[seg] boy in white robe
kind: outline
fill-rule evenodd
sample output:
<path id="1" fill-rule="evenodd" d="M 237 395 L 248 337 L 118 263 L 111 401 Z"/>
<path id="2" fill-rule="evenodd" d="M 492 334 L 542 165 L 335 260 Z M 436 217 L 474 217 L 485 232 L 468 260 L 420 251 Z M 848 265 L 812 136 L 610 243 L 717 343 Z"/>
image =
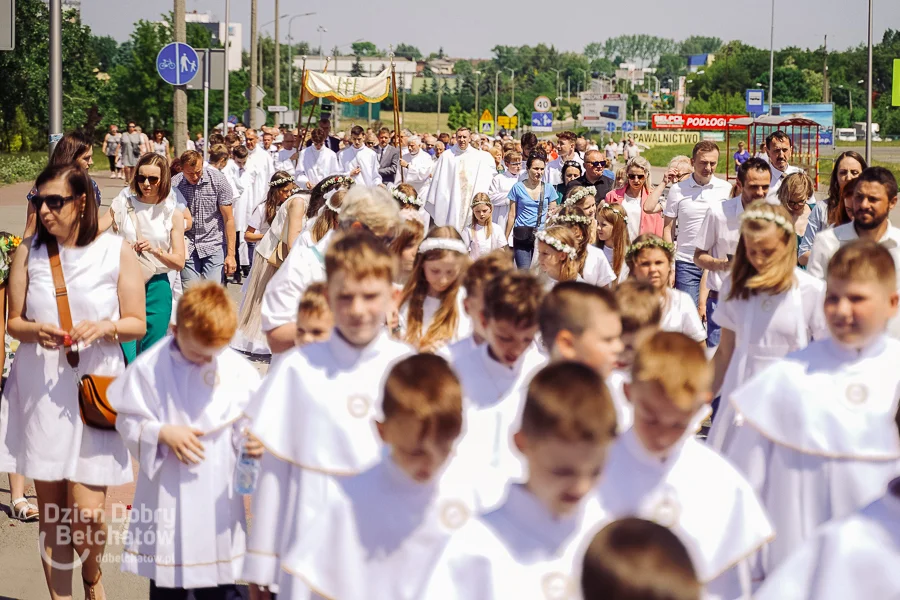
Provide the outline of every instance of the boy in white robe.
<path id="1" fill-rule="evenodd" d="M 696 439 L 694 435 L 708 412 L 712 371 L 703 349 L 693 340 L 679 332 L 658 332 L 640 346 L 632 368 L 632 382 L 625 385 L 625 392 L 634 406 L 634 424 L 611 448 L 601 484 L 597 491 L 600 502 L 611 518 L 637 517 L 654 521 L 671 529 L 687 547 L 705 592 L 705 598 L 727 600 L 750 597 L 752 590 L 752 558 L 775 534 L 765 512 L 751 487 L 741 474 L 716 452 Z"/>
<path id="2" fill-rule="evenodd" d="M 815 536 L 806 542 L 781 565 L 766 581 L 754 597 L 758 600 L 870 600 L 876 598 L 900 598 L 900 570 L 896 569 L 900 561 L 900 478 L 893 480 L 882 497 L 845 519 L 833 521 L 822 527 Z"/>
<path id="3" fill-rule="evenodd" d="M 244 567 L 244 579 L 261 587 L 277 586 L 284 597 L 290 597 L 291 590 L 303 590 L 305 584 L 282 571 L 282 561 L 302 538 L 304 526 L 324 488 L 324 475 L 355 475 L 375 465 L 381 458 L 382 446 L 372 419 L 380 413 L 380 392 L 383 380 L 392 365 L 411 353 L 411 348 L 390 338 L 384 326 L 393 304 L 393 285 L 396 263 L 383 241 L 366 231 L 340 232 L 326 253 L 327 296 L 336 326 L 329 340 L 286 351 L 271 371 L 247 412 L 252 421 L 251 429 L 267 449 L 252 506 L 254 519 Z"/>
<path id="4" fill-rule="evenodd" d="M 342 170 L 338 160 L 337 154 L 325 145 L 326 133 L 321 129 L 315 129 L 312 133 L 312 144 L 301 151 L 294 174 L 297 183 L 301 188 L 311 190 L 322 180 L 332 175 L 339 174 Z"/>
<path id="5" fill-rule="evenodd" d="M 485 288 L 490 281 L 501 274 L 513 270 L 512 254 L 506 249 L 493 251 L 480 257 L 469 266 L 463 279 L 463 285 L 465 292 L 463 306 L 472 323 L 473 329 L 472 335 L 464 338 L 446 347 L 446 352 L 441 352 L 451 363 L 455 363 L 462 356 L 477 349 L 485 343 L 486 335 L 482 321 L 482 315 Z"/>
<path id="6" fill-rule="evenodd" d="M 471 464 L 452 457 L 453 445 L 462 428 L 462 391 L 456 376 L 445 359 L 426 353 L 405 358 L 393 367 L 384 386 L 383 417 L 377 424 L 378 435 L 386 444 L 383 461 L 362 474 L 345 478 L 331 478 L 327 484 L 321 511 L 303 532 L 300 543 L 284 560 L 284 569 L 314 590 L 313 598 L 339 598 L 343 600 L 368 600 L 374 598 L 397 600 L 420 600 L 431 568 L 453 533 L 470 518 L 499 501 L 503 486 L 496 478 L 478 477 Z"/>
<path id="7" fill-rule="evenodd" d="M 535 376 L 529 386 L 521 420 L 521 428 L 515 435 L 515 444 L 529 463 L 526 483 L 512 485 L 502 506 L 481 518 L 468 521 L 451 539 L 432 572 L 424 600 L 543 600 L 547 598 L 573 600 L 579 597 L 576 591 L 584 548 L 607 518 L 592 491 L 602 471 L 610 443 L 615 435 L 615 411 L 601 378 L 588 366 L 570 362 L 559 362 L 546 367 Z"/>
<path id="8" fill-rule="evenodd" d="M 521 481 L 526 472 L 520 453 L 513 447 L 512 438 L 517 429 L 528 381 L 546 360 L 533 343 L 538 330 L 538 312 L 543 294 L 541 283 L 531 274 L 521 271 L 510 271 L 491 280 L 485 288 L 481 317 L 486 343 L 472 352 L 460 356 L 453 363 L 454 370 L 459 374 L 464 393 L 466 422 L 465 431 L 459 443 L 458 454 L 468 460 L 480 461 L 497 470 L 502 478 Z"/>
<path id="9" fill-rule="evenodd" d="M 365 146 L 365 132 L 361 126 L 353 126 L 350 136 L 352 145 L 342 150 L 338 155 L 339 165 L 343 174 L 351 176 L 357 184 L 369 187 L 382 185 L 382 179 L 378 171 L 379 165 L 378 155 L 372 149 Z"/>
<path id="10" fill-rule="evenodd" d="M 235 583 L 240 580 L 246 543 L 246 524 L 243 497 L 233 490 L 233 474 L 242 443 L 247 454 L 258 458 L 262 453 L 261 444 L 243 435 L 240 417 L 260 383 L 260 375 L 248 361 L 227 346 L 238 324 L 235 307 L 223 287 L 211 281 L 188 288 L 178 303 L 175 334 L 142 355 L 109 387 L 109 400 L 118 412 L 116 427 L 140 465 L 126 545 L 122 555 L 122 570 L 151 579 L 150 599 L 187 598 L 188 590 L 193 589 L 205 598 L 238 599 Z"/>
<path id="11" fill-rule="evenodd" d="M 900 471 L 900 444 L 894 422 L 900 391 L 900 342 L 886 335 L 889 320 L 897 313 L 898 298 L 894 263 L 889 250 L 872 242 L 856 241 L 841 248 L 829 262 L 824 312 L 832 338 L 811 343 L 807 348 L 790 354 L 756 376 L 732 394 L 730 401 L 742 423 L 726 456 L 744 472 L 767 506 L 778 534 L 762 561 L 763 575 L 769 574 L 828 521 L 844 518 L 878 498 L 889 481 Z"/>
<path id="12" fill-rule="evenodd" d="M 570 281 L 556 285 L 544 298 L 539 314 L 541 337 L 548 350 L 552 361 L 568 360 L 580 362 L 592 368 L 606 381 L 616 410 L 617 422 L 620 432 L 630 427 L 632 420 L 630 405 L 625 398 L 617 398 L 610 381 L 616 361 L 622 350 L 621 325 L 616 299 L 610 291 L 582 282 Z"/>

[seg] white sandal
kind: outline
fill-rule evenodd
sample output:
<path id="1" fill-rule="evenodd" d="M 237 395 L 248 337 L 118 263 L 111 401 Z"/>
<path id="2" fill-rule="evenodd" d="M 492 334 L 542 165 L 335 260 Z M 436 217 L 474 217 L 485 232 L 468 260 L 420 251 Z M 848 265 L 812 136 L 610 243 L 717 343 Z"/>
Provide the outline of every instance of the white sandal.
<path id="1" fill-rule="evenodd" d="M 39 511 L 38 507 L 28 501 L 26 497 L 22 497 L 12 501 L 11 505 L 14 516 L 19 520 L 25 522 L 31 522 L 39 519 Z M 24 503 L 24 507 L 20 509 L 16 507 Z"/>

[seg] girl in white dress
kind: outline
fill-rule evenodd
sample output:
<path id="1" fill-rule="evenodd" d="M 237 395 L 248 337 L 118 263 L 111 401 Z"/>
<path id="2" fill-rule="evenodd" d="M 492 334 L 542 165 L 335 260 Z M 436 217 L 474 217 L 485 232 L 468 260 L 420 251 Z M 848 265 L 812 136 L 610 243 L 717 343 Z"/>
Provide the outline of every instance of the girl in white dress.
<path id="1" fill-rule="evenodd" d="M 627 278 L 629 271 L 626 261 L 626 253 L 631 241 L 628 231 L 628 218 L 623 207 L 616 204 L 609 204 L 603 203 L 597 213 L 597 245 L 604 253 L 616 277 L 616 284 L 620 283 Z"/>
<path id="2" fill-rule="evenodd" d="M 493 205 L 492 218 L 493 223 L 499 226 L 501 231 L 506 231 L 509 212 L 509 193 L 513 187 L 520 179 L 523 158 L 521 153 L 510 149 L 504 153 L 504 171 L 495 175 L 488 190 L 488 194 Z"/>
<path id="3" fill-rule="evenodd" d="M 410 184 L 403 183 L 399 185 L 391 191 L 392 196 L 398 203 L 402 213 L 408 212 L 413 215 L 421 221 L 425 229 L 428 230 L 431 223 L 431 215 L 424 209 L 425 200 L 424 196 L 420 198 L 415 188 Z"/>
<path id="4" fill-rule="evenodd" d="M 461 233 L 464 242 L 469 249 L 469 254 L 472 260 L 477 260 L 480 256 L 501 248 L 508 247 L 502 229 L 494 224 L 492 220 L 493 205 L 487 193 L 479 192 L 473 198 L 471 205 L 472 210 L 471 219 L 472 225 L 464 229 Z"/>
<path id="5" fill-rule="evenodd" d="M 464 292 L 461 288 L 462 278 L 468 263 L 468 250 L 458 232 L 451 226 L 433 228 L 419 246 L 413 271 L 402 292 L 399 304 L 403 340 L 424 352 L 432 352 L 471 334 L 471 322 L 463 308 Z"/>
<path id="6" fill-rule="evenodd" d="M 542 283 L 547 291 L 551 289 L 558 283 L 566 281 L 582 280 L 578 273 L 579 259 L 575 236 L 566 226 L 551 225 L 543 231 L 539 231 L 535 236 L 538 267 Z"/>
<path id="7" fill-rule="evenodd" d="M 593 217 L 585 214 L 584 210 L 576 206 L 564 206 L 553 220 L 554 224 L 567 227 L 574 235 L 579 258 L 579 266 L 578 271 L 584 281 L 593 285 L 601 287 L 608 287 L 616 281 L 616 275 L 613 271 L 606 256 L 603 251 L 590 243 L 591 232 L 595 225 Z"/>
<path id="8" fill-rule="evenodd" d="M 304 229 L 300 236 L 299 244 L 308 247 L 312 247 L 319 243 L 329 232 L 337 229 L 339 224 L 339 215 L 347 189 L 338 189 L 329 194 L 326 194 L 327 198 L 322 211 L 316 219 L 312 227 Z"/>
<path id="9" fill-rule="evenodd" d="M 594 244 L 597 239 L 597 225 L 596 220 L 597 212 L 596 189 L 594 186 L 573 186 L 566 191 L 563 207 L 570 206 L 574 206 L 582 209 L 585 215 L 593 221 L 590 228 L 589 239 L 589 243 Z"/>
<path id="10" fill-rule="evenodd" d="M 706 333 L 695 304 L 689 294 L 668 286 L 675 253 L 674 245 L 653 234 L 645 234 L 638 237 L 628 250 L 626 258 L 631 276 L 640 281 L 648 282 L 653 285 L 659 295 L 663 313 L 660 329 L 664 331 L 672 331 L 681 332 L 699 342 L 705 342 Z"/>
<path id="11" fill-rule="evenodd" d="M 715 371 L 714 390 L 720 391 L 720 404 L 707 441 L 715 448 L 725 452 L 734 433 L 735 413 L 730 401 L 731 393 L 758 372 L 793 351 L 806 347 L 810 340 L 827 336 L 823 308 L 825 283 L 796 267 L 796 236 L 790 214 L 782 205 L 773 205 L 760 201 L 751 205 L 742 215 L 741 234 L 736 251 L 731 275 L 725 279 L 721 293 L 722 300 L 716 310 L 715 320 L 722 328 L 722 340 L 714 358 Z"/>
<path id="12" fill-rule="evenodd" d="M 98 235 L 98 210 L 88 173 L 74 164 L 46 168 L 36 180 L 37 195 L 31 200 L 38 215 L 35 235 L 21 244 L 15 255 L 9 279 L 9 333 L 21 342 L 0 405 L 0 472 L 15 472 L 35 480 L 41 515 L 60 514 L 76 505 L 83 508 L 102 508 L 105 504 L 107 487 L 132 481 L 131 461 L 126 447 L 117 433 L 85 426 L 80 419 L 75 372 L 67 362 L 65 348 L 73 346 L 79 349 L 79 373 L 113 376 L 123 372 L 125 365 L 120 343 L 142 338 L 146 333 L 143 280 L 138 262 L 129 245 L 116 235 Z M 71 596 L 72 565 L 75 552 L 83 559 L 82 572 L 86 598 L 104 598 L 100 567 L 105 545 L 105 519 L 102 510 L 91 510 L 74 523 L 42 518 L 40 525 L 41 551 L 54 562 L 42 561 L 52 597 Z M 50 263 L 50 253 L 57 247 L 73 325 L 68 331 L 62 328 Z M 70 534 L 75 543 L 65 541 Z"/>

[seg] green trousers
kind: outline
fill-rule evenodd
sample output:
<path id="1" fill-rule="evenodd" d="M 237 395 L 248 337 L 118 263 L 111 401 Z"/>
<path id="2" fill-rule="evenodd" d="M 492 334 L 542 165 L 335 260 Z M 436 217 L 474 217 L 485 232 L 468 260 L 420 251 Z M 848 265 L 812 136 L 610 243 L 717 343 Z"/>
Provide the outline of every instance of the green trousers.
<path id="1" fill-rule="evenodd" d="M 147 329 L 144 338 L 136 342 L 130 342 L 122 345 L 125 356 L 128 363 L 132 362 L 136 356 L 150 348 L 154 344 L 167 335 L 172 311 L 172 293 L 167 274 L 156 274 L 145 284 L 146 300 L 146 325 Z"/>

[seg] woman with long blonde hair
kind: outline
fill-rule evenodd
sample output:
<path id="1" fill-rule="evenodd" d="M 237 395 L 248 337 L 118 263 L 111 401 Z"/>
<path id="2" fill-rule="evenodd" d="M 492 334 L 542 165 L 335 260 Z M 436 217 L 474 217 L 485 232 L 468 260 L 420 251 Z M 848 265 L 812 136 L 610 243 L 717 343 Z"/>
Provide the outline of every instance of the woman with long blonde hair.
<path id="1" fill-rule="evenodd" d="M 735 253 L 731 274 L 724 280 L 720 293 L 721 300 L 715 312 L 715 319 L 721 328 L 721 340 L 714 359 L 714 392 L 719 391 L 722 398 L 728 398 L 731 392 L 767 366 L 791 352 L 803 348 L 813 339 L 827 335 L 823 309 L 825 287 L 823 282 L 796 267 L 797 238 L 790 214 L 783 206 L 757 201 L 750 205 L 741 217 L 741 235 Z M 726 450 L 733 436 L 735 414 L 729 403 L 720 405 L 707 441 L 720 451 Z"/>
<path id="2" fill-rule="evenodd" d="M 456 229 L 449 226 L 433 228 L 418 248 L 412 272 L 403 289 L 399 303 L 401 322 L 402 338 L 422 352 L 432 352 L 471 333 L 471 323 L 463 307 L 464 294 L 461 290 L 462 279 L 469 262 L 468 249 Z"/>
<path id="3" fill-rule="evenodd" d="M 629 269 L 626 260 L 626 254 L 631 241 L 628 230 L 628 218 L 622 205 L 603 203 L 597 213 L 597 247 L 602 249 L 616 277 L 617 284 L 627 279 Z"/>

